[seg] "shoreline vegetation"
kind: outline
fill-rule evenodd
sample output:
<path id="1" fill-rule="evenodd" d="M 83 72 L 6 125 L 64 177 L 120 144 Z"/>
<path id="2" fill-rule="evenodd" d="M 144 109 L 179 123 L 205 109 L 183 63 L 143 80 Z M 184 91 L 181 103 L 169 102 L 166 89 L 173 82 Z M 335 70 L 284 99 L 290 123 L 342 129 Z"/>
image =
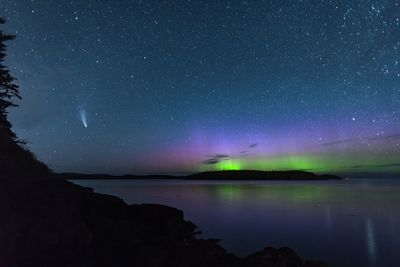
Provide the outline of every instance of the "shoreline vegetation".
<path id="1" fill-rule="evenodd" d="M 203 172 L 181 176 L 175 175 L 121 175 L 121 176 L 102 174 L 91 174 L 69 173 L 55 173 L 54 176 L 68 180 L 142 180 L 217 180 L 233 180 L 231 181 L 240 180 L 264 180 L 266 181 L 270 180 L 293 181 L 308 181 L 331 180 L 343 180 L 340 176 L 326 174 L 322 175 L 315 174 L 311 172 L 299 171 L 266 171 L 244 170 L 236 170 L 234 171 L 213 171 Z"/>

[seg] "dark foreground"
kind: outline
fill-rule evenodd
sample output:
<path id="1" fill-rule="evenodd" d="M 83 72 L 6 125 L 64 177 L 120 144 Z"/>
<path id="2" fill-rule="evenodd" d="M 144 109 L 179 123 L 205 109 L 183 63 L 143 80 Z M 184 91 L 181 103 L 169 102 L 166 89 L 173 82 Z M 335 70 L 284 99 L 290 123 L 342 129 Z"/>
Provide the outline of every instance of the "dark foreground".
<path id="1" fill-rule="evenodd" d="M 117 176 L 102 174 L 90 174 L 68 173 L 53 174 L 60 178 L 72 180 L 86 179 L 90 180 L 91 179 L 97 180 L 104 179 L 110 180 L 111 179 L 120 179 L 137 180 L 150 179 L 169 180 L 167 179 L 182 180 L 297 180 L 295 181 L 302 180 L 308 181 L 319 180 L 339 180 L 343 178 L 333 175 L 320 175 L 304 171 L 266 171 L 244 170 L 238 170 L 234 171 L 213 171 L 196 173 L 184 176 L 162 175 L 127 175 Z"/>
<path id="2" fill-rule="evenodd" d="M 305 261 L 289 248 L 267 248 L 243 258 L 226 253 L 216 240 L 204 240 L 196 238 L 196 226 L 192 223 L 184 220 L 183 213 L 176 209 L 160 205 L 128 205 L 116 197 L 95 193 L 92 189 L 79 186 L 62 179 L 51 177 L 44 179 L 12 179 L 8 177 L 0 178 L 0 218 L 2 227 L 0 229 L 0 266 L 15 267 L 53 267 L 114 266 L 118 267 L 131 266 L 169 266 L 173 267 L 188 266 L 211 266 L 304 267 L 327 266 L 321 262 Z"/>

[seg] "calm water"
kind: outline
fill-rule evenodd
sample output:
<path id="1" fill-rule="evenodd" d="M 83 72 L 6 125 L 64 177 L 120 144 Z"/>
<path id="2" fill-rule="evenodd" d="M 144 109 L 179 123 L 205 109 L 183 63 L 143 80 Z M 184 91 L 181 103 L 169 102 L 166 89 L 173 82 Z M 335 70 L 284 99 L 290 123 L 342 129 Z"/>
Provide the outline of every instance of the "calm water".
<path id="1" fill-rule="evenodd" d="M 203 233 L 203 237 L 221 238 L 221 244 L 230 252 L 241 256 L 261 249 L 267 245 L 292 247 L 301 255 L 307 258 L 322 259 L 334 267 L 347 267 L 368 266 L 387 267 L 400 266 L 400 180 L 376 180 L 359 180 L 312 182 L 272 182 L 248 181 L 244 182 L 214 181 L 183 181 L 173 180 L 169 181 L 147 180 L 134 181 L 118 180 L 74 181 L 80 185 L 92 187 L 98 192 L 119 196 L 129 203 L 159 203 L 176 207 L 184 211 L 186 219 L 193 221 Z"/>

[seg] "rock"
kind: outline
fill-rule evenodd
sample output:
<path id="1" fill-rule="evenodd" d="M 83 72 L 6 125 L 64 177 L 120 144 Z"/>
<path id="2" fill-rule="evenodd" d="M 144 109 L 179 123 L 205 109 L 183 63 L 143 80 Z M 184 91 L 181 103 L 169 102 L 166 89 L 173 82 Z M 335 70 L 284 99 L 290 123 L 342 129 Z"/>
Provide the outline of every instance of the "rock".
<path id="1" fill-rule="evenodd" d="M 184 216 L 182 211 L 162 205 L 152 204 L 143 204 L 141 205 L 133 205 L 129 206 L 129 217 L 138 235 L 147 241 L 151 241 L 157 240 L 157 242 L 188 242 L 195 239 L 195 231 L 197 227 L 192 223 L 184 220 Z"/>
<path id="2" fill-rule="evenodd" d="M 263 251 L 257 252 L 248 256 L 246 259 L 248 266 L 261 267 L 303 267 L 303 262 L 302 258 L 295 253 L 292 249 L 284 247 L 277 249 L 270 247 L 266 247 Z"/>
<path id="3" fill-rule="evenodd" d="M 308 260 L 304 263 L 303 267 L 327 267 L 327 265 L 322 261 L 314 261 Z"/>

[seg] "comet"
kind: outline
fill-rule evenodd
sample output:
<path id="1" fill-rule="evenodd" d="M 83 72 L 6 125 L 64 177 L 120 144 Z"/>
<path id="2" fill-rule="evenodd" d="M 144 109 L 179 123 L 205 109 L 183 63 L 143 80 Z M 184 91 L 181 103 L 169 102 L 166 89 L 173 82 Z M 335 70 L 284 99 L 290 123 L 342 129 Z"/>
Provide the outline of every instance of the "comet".
<path id="1" fill-rule="evenodd" d="M 87 118 L 86 110 L 84 109 L 82 109 L 78 112 L 80 113 L 80 117 L 81 121 L 85 128 L 87 128 L 88 127 Z"/>

